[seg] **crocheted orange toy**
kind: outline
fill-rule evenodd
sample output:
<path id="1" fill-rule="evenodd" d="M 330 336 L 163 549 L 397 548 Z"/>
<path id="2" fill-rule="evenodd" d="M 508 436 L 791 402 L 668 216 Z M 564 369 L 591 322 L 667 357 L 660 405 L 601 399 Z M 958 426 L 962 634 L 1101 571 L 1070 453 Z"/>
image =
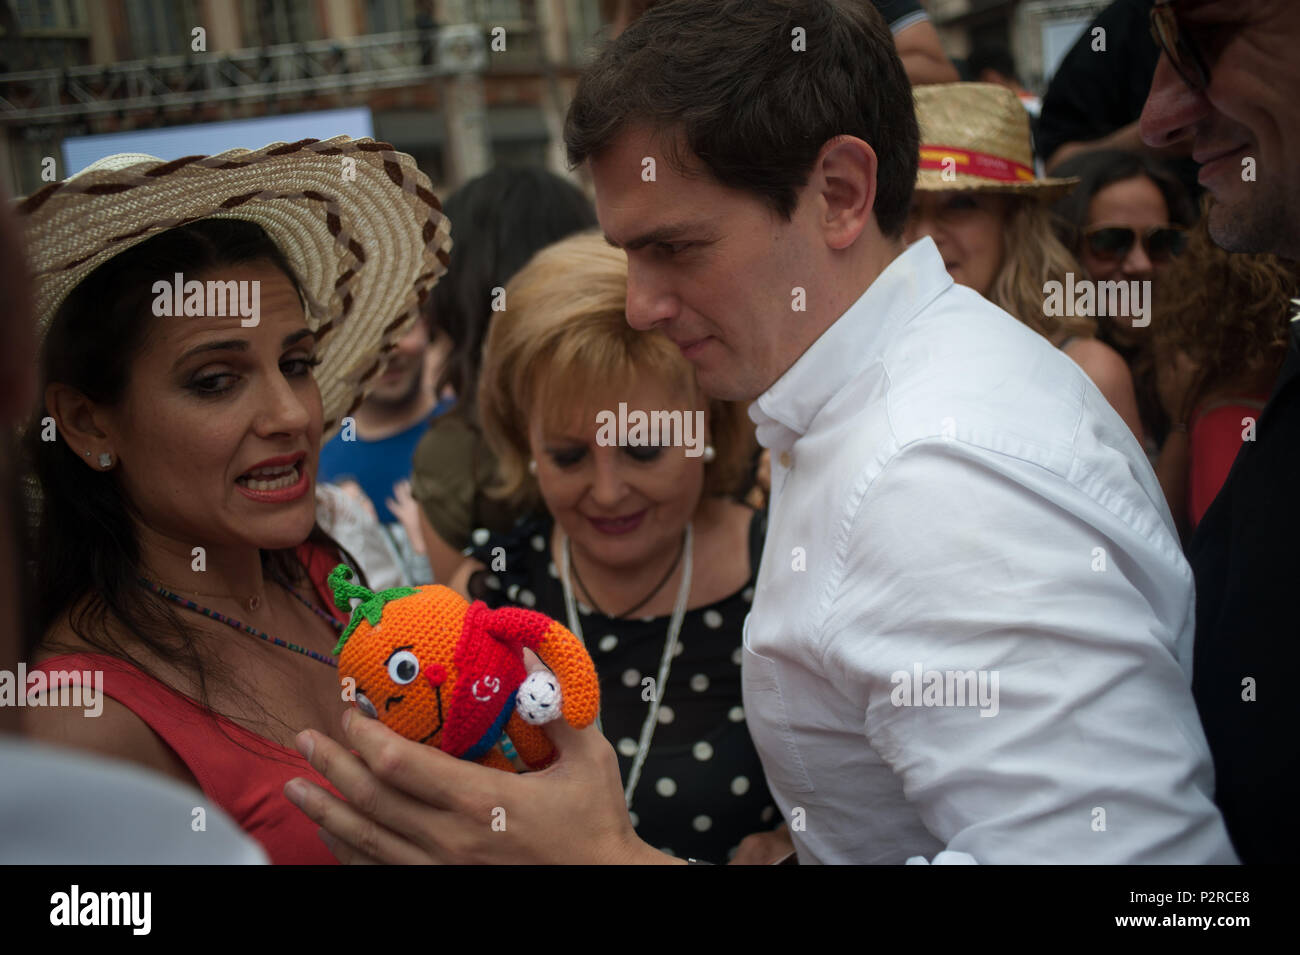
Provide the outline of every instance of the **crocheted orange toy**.
<path id="1" fill-rule="evenodd" d="M 353 598 L 361 598 L 335 649 L 342 686 L 351 690 L 357 707 L 402 735 L 461 758 L 513 772 L 515 767 L 495 745 L 505 733 L 527 766 L 540 770 L 555 758 L 554 748 L 540 726 L 561 716 L 576 729 L 591 725 L 599 711 L 599 688 L 593 662 L 580 641 L 562 625 L 541 613 L 511 606 L 492 610 L 479 600 L 471 604 L 446 586 L 398 587 L 375 593 L 351 582 L 352 570 L 341 563 L 328 576 L 338 608 L 347 611 Z M 522 649 L 530 648 L 550 669 L 527 674 Z"/>

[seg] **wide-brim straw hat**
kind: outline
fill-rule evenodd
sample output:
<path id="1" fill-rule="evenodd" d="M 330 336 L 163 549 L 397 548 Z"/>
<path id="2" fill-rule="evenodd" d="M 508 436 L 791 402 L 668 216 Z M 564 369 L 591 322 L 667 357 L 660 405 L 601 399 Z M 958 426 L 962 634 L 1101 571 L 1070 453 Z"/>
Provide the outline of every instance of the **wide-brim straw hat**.
<path id="1" fill-rule="evenodd" d="M 1029 116 L 1018 97 L 1010 89 L 992 84 L 962 82 L 914 87 L 914 95 L 921 139 L 921 154 L 916 189 L 923 191 L 975 191 L 1020 195 L 1048 201 L 1066 194 L 1080 181 L 1076 178 L 1037 178 L 1035 174 Z"/>
<path id="2" fill-rule="evenodd" d="M 240 218 L 260 225 L 290 263 L 304 296 L 307 324 L 316 334 L 320 364 L 314 371 L 323 404 L 324 442 L 338 427 L 342 418 L 358 408 L 392 348 L 419 317 L 422 303 L 446 268 L 451 244 L 449 223 L 429 182 L 411 157 L 380 141 L 339 136 L 325 141 L 311 139 L 167 161 L 141 154 L 118 154 L 100 160 L 70 178 L 47 186 L 18 203 L 33 280 L 38 345 L 43 343 L 60 305 L 83 279 L 114 256 L 163 231 L 206 218 Z"/>

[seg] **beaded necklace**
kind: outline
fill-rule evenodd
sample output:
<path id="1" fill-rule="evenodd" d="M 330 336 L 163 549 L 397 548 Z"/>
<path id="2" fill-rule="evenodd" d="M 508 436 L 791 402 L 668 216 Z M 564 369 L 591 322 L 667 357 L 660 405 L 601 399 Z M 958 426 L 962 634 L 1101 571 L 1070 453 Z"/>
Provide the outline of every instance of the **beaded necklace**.
<path id="1" fill-rule="evenodd" d="M 263 640 L 307 656 L 329 666 L 337 668 L 337 659 L 294 644 L 286 642 L 232 618 L 223 615 L 158 585 L 141 576 L 136 580 L 147 589 L 179 605 L 257 637 Z M 276 574 L 272 577 L 301 602 L 319 616 L 328 621 L 336 631 L 341 631 L 346 625 L 334 617 L 322 611 L 299 594 Z"/>

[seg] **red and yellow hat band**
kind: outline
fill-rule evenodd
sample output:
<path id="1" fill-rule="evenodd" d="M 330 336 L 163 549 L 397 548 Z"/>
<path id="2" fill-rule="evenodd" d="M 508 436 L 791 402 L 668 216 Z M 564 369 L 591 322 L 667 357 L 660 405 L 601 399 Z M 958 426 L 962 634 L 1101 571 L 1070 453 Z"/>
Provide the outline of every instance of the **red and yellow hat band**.
<path id="1" fill-rule="evenodd" d="M 1035 181 L 1035 176 L 1032 167 L 999 156 L 957 147 L 923 144 L 920 150 L 919 169 L 942 171 L 951 169 L 962 174 L 1000 182 L 1014 183 Z"/>

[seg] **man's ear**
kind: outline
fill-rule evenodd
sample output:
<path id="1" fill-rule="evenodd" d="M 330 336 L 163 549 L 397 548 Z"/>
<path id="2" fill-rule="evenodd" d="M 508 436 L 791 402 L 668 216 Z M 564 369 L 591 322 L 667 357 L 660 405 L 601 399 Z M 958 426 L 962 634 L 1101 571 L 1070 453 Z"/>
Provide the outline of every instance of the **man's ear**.
<path id="1" fill-rule="evenodd" d="M 100 451 L 108 450 L 111 439 L 107 426 L 107 417 L 104 411 L 78 390 L 62 383 L 53 382 L 46 385 L 44 397 L 45 408 L 49 416 L 55 419 L 57 432 L 62 435 L 69 447 L 80 457 L 86 457 L 86 452 L 91 451 L 90 461 L 95 461 Z"/>
<path id="2" fill-rule="evenodd" d="M 812 184 L 817 188 L 820 198 L 818 226 L 829 248 L 837 250 L 847 250 L 874 221 L 874 204 L 877 193 L 878 160 L 873 149 L 863 140 L 850 136 L 841 136 L 827 141 L 813 166 Z"/>

